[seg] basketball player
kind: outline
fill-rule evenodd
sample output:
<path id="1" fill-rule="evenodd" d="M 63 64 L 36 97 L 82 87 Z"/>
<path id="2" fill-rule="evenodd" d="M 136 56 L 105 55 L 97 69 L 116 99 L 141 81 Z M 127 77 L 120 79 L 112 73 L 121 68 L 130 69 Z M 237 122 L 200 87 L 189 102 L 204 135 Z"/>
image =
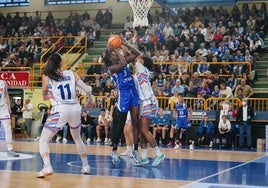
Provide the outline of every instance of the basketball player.
<path id="1" fill-rule="evenodd" d="M 136 162 L 139 162 L 139 156 L 137 151 L 138 147 L 139 131 L 138 125 L 139 107 L 139 98 L 137 90 L 132 76 L 127 66 L 127 61 L 122 54 L 122 50 L 118 49 L 114 49 L 114 48 L 108 45 L 108 49 L 103 54 L 103 60 L 105 64 L 109 71 L 109 73 L 117 84 L 118 93 L 116 110 L 115 108 L 114 112 L 112 134 L 113 147 L 111 156 L 113 164 L 118 164 L 120 161 L 119 156 L 117 152 L 117 148 L 119 140 L 123 132 L 124 127 L 126 120 L 128 111 L 130 111 L 131 117 L 131 122 L 133 131 L 134 143 L 134 150 L 131 154 Z M 136 58 L 136 54 L 132 57 L 129 56 L 129 60 Z"/>
<path id="2" fill-rule="evenodd" d="M 156 166 L 162 162 L 165 158 L 165 156 L 160 150 L 156 143 L 155 139 L 149 130 L 149 127 L 151 123 L 152 119 L 156 117 L 158 110 L 158 102 L 156 98 L 153 93 L 150 80 L 150 72 L 153 67 L 153 62 L 150 58 L 138 56 L 133 63 L 135 66 L 136 71 L 134 77 L 135 84 L 138 91 L 140 103 L 140 114 L 139 123 L 141 131 L 141 164 L 145 165 L 149 163 L 149 159 L 147 157 L 147 143 L 149 143 L 154 150 L 156 155 L 155 159 L 153 161 L 152 166 Z M 133 47 L 127 44 L 123 44 L 127 49 L 127 51 L 132 53 L 139 54 L 139 52 Z"/>
<path id="3" fill-rule="evenodd" d="M 81 174 L 88 174 L 90 171 L 90 167 L 88 164 L 86 150 L 85 146 L 81 138 L 80 132 L 81 126 L 81 107 L 77 100 L 76 89 L 76 85 L 80 88 L 85 91 L 90 100 L 92 88 L 88 86 L 80 79 L 78 75 L 70 70 L 62 70 L 62 58 L 60 54 L 53 54 L 49 59 L 45 67 L 44 68 L 42 82 L 42 94 L 44 100 L 50 100 L 52 107 L 51 111 L 51 115 L 48 117 L 43 129 L 39 142 L 39 146 L 40 154 L 43 160 L 44 164 L 44 168 L 39 172 L 36 175 L 37 178 L 42 178 L 49 175 L 53 174 L 53 170 L 52 166 L 50 162 L 49 149 L 49 143 L 54 135 L 67 123 L 69 124 L 72 137 L 76 145 L 77 149 L 82 161 L 82 167 Z"/>
<path id="4" fill-rule="evenodd" d="M 7 151 L 7 156 L 10 157 L 19 157 L 19 154 L 13 151 L 12 139 L 11 122 L 11 116 L 10 118 L 11 111 L 10 100 L 7 89 L 7 85 L 5 81 L 4 80 L 0 80 L 0 120 L 2 125 L 3 125 L 5 132 L 5 137 L 7 145 L 8 153 Z"/>
<path id="5" fill-rule="evenodd" d="M 178 94 L 178 102 L 175 103 L 175 107 L 177 112 L 177 126 L 179 138 L 178 141 L 175 146 L 174 149 L 180 149 L 182 146 L 182 136 L 183 134 L 190 125 L 190 118 L 191 112 L 189 113 L 187 104 L 184 102 L 182 94 Z"/>

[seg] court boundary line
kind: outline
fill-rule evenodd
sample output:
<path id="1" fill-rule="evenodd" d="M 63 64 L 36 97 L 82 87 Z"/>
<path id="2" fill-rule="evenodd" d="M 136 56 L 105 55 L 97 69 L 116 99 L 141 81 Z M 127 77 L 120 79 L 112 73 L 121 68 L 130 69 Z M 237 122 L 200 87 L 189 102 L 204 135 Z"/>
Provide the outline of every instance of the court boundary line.
<path id="1" fill-rule="evenodd" d="M 202 178 L 194 181 L 188 184 L 181 187 L 179 188 L 187 188 L 187 187 L 201 182 L 202 181 L 218 175 L 234 169 L 238 168 L 253 162 L 260 159 L 268 156 L 268 153 L 265 153 L 264 155 L 254 159 L 238 165 L 224 170 L 213 174 Z M 219 183 L 218 185 L 220 185 Z"/>

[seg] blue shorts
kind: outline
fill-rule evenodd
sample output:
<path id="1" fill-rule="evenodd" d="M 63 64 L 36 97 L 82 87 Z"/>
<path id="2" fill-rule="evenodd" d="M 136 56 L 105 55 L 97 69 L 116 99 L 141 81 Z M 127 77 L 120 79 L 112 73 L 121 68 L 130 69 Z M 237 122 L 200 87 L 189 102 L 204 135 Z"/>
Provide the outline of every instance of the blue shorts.
<path id="1" fill-rule="evenodd" d="M 177 123 L 176 127 L 179 128 L 184 128 L 185 129 L 190 127 L 191 125 L 189 120 L 188 122 L 188 118 L 179 118 L 177 119 Z"/>
<path id="2" fill-rule="evenodd" d="M 139 97 L 138 93 L 136 89 L 131 89 L 133 90 L 119 90 L 118 95 L 117 107 L 120 112 L 127 112 L 129 111 L 131 107 L 136 106 L 138 107 L 139 105 Z"/>

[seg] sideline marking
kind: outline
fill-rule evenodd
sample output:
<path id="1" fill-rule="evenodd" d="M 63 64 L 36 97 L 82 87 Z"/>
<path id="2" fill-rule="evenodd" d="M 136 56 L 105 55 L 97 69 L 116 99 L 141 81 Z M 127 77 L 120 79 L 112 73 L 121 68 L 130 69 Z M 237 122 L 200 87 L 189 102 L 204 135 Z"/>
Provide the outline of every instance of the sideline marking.
<path id="1" fill-rule="evenodd" d="M 188 187 L 190 188 L 195 186 L 196 188 L 196 185 L 202 181 L 218 175 L 232 170 L 248 164 L 260 159 L 268 156 L 267 153 L 263 156 L 261 156 L 257 158 L 252 160 L 238 165 L 224 170 L 208 176 L 194 181 L 188 184 L 181 187 L 179 188 L 188 188 Z M 216 185 L 221 185 L 220 183 Z M 210 183 L 209 185 L 211 185 Z"/>
<path id="2" fill-rule="evenodd" d="M 35 157 L 36 156 L 32 155 L 21 153 L 18 154 L 21 156 L 17 157 L 9 157 L 7 156 L 7 152 L 0 152 L 0 161 L 4 161 L 15 160 L 22 160 L 26 159 L 35 158 Z"/>

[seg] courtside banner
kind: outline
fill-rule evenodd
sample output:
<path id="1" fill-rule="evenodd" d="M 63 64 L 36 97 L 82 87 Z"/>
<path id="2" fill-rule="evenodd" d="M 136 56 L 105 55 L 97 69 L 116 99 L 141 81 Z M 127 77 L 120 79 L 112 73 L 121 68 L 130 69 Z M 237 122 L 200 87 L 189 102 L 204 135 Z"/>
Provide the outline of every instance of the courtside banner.
<path id="1" fill-rule="evenodd" d="M 0 71 L 0 79 L 5 80 L 9 88 L 25 88 L 29 87 L 29 77 L 30 73 L 27 71 Z"/>

